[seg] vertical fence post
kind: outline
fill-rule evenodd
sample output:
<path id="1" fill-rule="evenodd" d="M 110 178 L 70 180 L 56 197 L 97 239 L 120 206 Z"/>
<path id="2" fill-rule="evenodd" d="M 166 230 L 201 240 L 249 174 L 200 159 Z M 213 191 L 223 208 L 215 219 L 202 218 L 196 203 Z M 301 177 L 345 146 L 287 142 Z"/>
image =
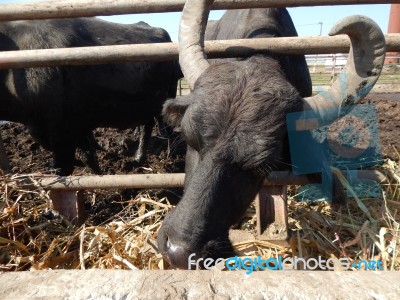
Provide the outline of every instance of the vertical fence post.
<path id="1" fill-rule="evenodd" d="M 255 200 L 256 202 L 257 226 L 257 232 L 260 240 L 268 240 L 276 242 L 279 241 L 283 244 L 286 244 L 289 236 L 288 227 L 287 202 L 287 186 L 280 186 L 274 185 L 272 186 L 263 186 L 259 192 Z"/>
<path id="2" fill-rule="evenodd" d="M 73 224 L 79 226 L 84 223 L 84 201 L 82 195 L 82 191 L 72 190 L 50 190 L 50 197 L 53 205 L 53 209 L 59 212 L 59 213 Z"/>
<path id="3" fill-rule="evenodd" d="M 331 83 L 330 81 L 331 85 L 333 83 L 335 79 L 336 69 L 336 54 L 333 54 L 332 57 L 332 64 L 331 79 Z"/>

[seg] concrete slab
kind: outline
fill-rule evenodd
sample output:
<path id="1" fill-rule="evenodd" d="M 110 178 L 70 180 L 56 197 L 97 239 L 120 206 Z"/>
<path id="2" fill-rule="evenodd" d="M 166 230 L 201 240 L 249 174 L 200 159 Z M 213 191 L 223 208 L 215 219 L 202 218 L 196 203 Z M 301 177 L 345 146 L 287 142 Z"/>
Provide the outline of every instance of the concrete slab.
<path id="1" fill-rule="evenodd" d="M 85 271 L 71 270 L 56 270 L 50 271 L 16 272 L 0 273 L 0 299 L 138 299 L 398 299 L 400 294 L 400 272 L 381 272 L 364 271 L 350 272 L 274 271 L 254 272 L 248 275 L 241 271 L 134 271 L 112 270 L 89 270 Z"/>

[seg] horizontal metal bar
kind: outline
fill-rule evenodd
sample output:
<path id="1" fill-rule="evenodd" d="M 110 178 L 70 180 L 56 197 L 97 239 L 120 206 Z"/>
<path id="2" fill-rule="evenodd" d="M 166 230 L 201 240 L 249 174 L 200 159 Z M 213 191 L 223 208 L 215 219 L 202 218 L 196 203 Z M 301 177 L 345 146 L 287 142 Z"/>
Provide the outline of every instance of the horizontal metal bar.
<path id="1" fill-rule="evenodd" d="M 0 21 L 6 21 L 28 19 L 39 19 L 62 18 L 91 16 L 146 13 L 167 12 L 178 12 L 182 11 L 185 0 L 106 0 L 94 0 L 90 1 L 84 0 L 57 1 L 58 0 L 34 3 L 27 3 L 5 4 L 0 5 Z M 233 9 L 252 8 L 275 7 L 321 6 L 334 5 L 367 4 L 400 3 L 400 0 L 383 1 L 375 0 L 289 0 L 284 1 L 280 0 L 216 0 L 212 9 Z"/>
<path id="2" fill-rule="evenodd" d="M 337 36 L 320 36 L 298 37 L 261 38 L 257 39 L 237 39 L 218 41 L 205 41 L 205 50 L 209 58 L 224 57 L 239 57 L 245 55 L 250 55 L 262 51 L 268 51 L 283 54 L 321 54 L 344 53 L 349 53 L 350 43 L 349 38 L 345 35 L 339 35 Z M 385 37 L 387 51 L 400 51 L 400 34 L 386 34 Z"/>
<path id="3" fill-rule="evenodd" d="M 57 190 L 69 190 L 92 189 L 113 189 L 111 188 L 119 189 L 132 188 L 155 189 L 159 188 L 182 187 L 184 183 L 184 173 L 176 173 L 174 174 L 141 174 L 119 175 L 88 176 L 48 177 L 34 177 L 38 182 L 40 186 L 46 189 Z"/>
<path id="4" fill-rule="evenodd" d="M 156 43 L 152 44 L 119 45 L 49 49 L 8 51 L 0 52 L 0 69 L 32 67 L 41 67 L 73 65 L 86 65 L 110 63 L 120 63 L 130 61 L 157 61 L 162 61 L 178 59 L 178 48 L 176 43 Z M 332 37 L 296 37 L 274 38 L 246 39 L 211 41 L 205 42 L 205 50 L 209 58 L 239 57 L 243 56 L 247 56 L 264 51 L 286 54 L 314 54 L 345 53 L 349 51 L 349 39 L 345 36 L 336 36 Z M 387 51 L 400 51 L 400 34 L 386 34 Z"/>
<path id="5" fill-rule="evenodd" d="M 72 190 L 95 189 L 122 189 L 129 188 L 152 189 L 179 187 L 183 187 L 185 174 L 183 173 L 175 173 L 171 174 L 142 174 L 120 175 L 86 176 L 70 176 L 66 177 L 56 176 L 29 176 L 37 181 L 40 187 L 49 190 Z M 303 185 L 311 183 L 319 183 L 320 177 L 317 173 L 313 177 L 304 175 L 297 176 L 288 171 L 275 171 L 270 174 L 264 182 L 264 185 Z M 359 179 L 369 179 L 381 182 L 385 180 L 385 175 L 378 171 L 374 170 L 361 170 L 356 172 Z M 26 188 L 31 188 L 35 186 L 28 178 L 19 182 Z"/>
<path id="6" fill-rule="evenodd" d="M 131 61 L 157 60 L 161 61 L 174 60 L 178 59 L 178 49 L 176 43 L 156 43 L 152 44 L 119 45 L 109 46 L 101 46 L 51 49 L 28 50 L 8 51 L 0 52 L 0 69 L 31 67 L 43 67 L 73 65 L 85 65 L 111 63 L 119 63 Z"/>

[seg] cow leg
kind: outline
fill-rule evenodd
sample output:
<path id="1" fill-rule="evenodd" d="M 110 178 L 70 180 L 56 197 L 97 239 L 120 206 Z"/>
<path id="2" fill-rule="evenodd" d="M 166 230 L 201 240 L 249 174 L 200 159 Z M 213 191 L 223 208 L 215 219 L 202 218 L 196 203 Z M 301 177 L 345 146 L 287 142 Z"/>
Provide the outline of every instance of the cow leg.
<path id="1" fill-rule="evenodd" d="M 68 130 L 62 127 L 61 128 L 49 121 L 47 122 L 53 126 L 44 126 L 41 124 L 28 127 L 30 133 L 34 140 L 40 144 L 45 149 L 53 153 L 53 159 L 52 168 L 55 169 L 57 174 L 64 176 L 70 175 L 73 172 L 75 160 L 75 151 L 77 147 L 77 135 L 75 130 Z"/>
<path id="2" fill-rule="evenodd" d="M 12 170 L 11 169 L 7 155 L 5 149 L 1 135 L 0 136 L 0 169 L 3 170 L 4 173 L 8 173 Z"/>
<path id="3" fill-rule="evenodd" d="M 100 168 L 96 152 L 96 150 L 100 150 L 102 149 L 95 139 L 92 132 L 88 134 L 83 136 L 79 147 L 84 151 L 85 157 L 85 164 L 87 164 L 92 170 L 95 174 L 102 174 L 101 168 Z"/>
<path id="4" fill-rule="evenodd" d="M 71 175 L 74 169 L 75 156 L 76 144 L 75 146 L 71 140 L 68 144 L 68 140 L 64 140 L 62 141 L 58 141 L 57 143 L 53 142 L 52 144 L 53 158 L 53 167 L 59 175 L 64 176 Z"/>
<path id="5" fill-rule="evenodd" d="M 152 121 L 144 125 L 140 125 L 139 127 L 140 133 L 140 138 L 138 148 L 136 151 L 134 161 L 138 163 L 142 163 L 143 162 L 145 153 L 148 147 L 153 127 L 154 127 L 154 120 L 152 120 Z"/>

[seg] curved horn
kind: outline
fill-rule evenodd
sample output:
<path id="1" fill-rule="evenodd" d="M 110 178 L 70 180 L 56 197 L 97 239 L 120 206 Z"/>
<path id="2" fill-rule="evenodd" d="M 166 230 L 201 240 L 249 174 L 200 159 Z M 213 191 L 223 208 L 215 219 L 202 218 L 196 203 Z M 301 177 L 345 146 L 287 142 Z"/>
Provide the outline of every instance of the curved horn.
<path id="1" fill-rule="evenodd" d="M 385 37 L 377 24 L 369 18 L 364 16 L 357 15 L 347 17 L 338 22 L 332 29 L 329 35 L 346 34 L 350 37 L 350 50 L 345 68 L 330 88 L 326 91 L 312 97 L 304 98 L 304 110 L 313 110 L 321 122 L 320 126 L 329 124 L 343 116 L 344 112 L 341 111 L 341 107 L 356 104 L 365 97 L 372 88 L 378 79 L 384 63 L 386 48 Z"/>
<path id="2" fill-rule="evenodd" d="M 209 12 L 214 0 L 192 0 L 194 1 L 187 0 L 181 16 L 179 34 L 179 59 L 183 74 L 188 82 L 190 89 L 193 90 L 195 82 L 202 73 L 207 69 L 209 65 L 204 52 L 204 36 L 209 13 Z"/>

